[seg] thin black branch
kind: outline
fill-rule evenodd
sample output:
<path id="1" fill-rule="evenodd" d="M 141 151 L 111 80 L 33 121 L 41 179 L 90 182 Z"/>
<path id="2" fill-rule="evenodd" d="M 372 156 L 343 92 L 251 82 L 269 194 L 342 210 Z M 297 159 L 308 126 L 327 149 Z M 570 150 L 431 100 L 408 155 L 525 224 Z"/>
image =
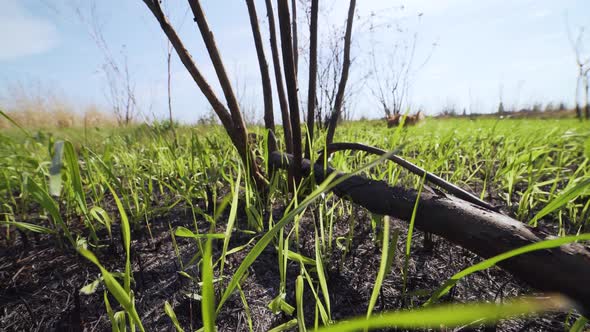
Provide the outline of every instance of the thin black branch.
<path id="1" fill-rule="evenodd" d="M 302 158 L 302 145 L 298 95 L 298 84 L 297 75 L 294 62 L 294 52 L 293 48 L 290 17 L 288 0 L 278 0 L 278 15 L 281 39 L 281 43 L 283 54 L 283 65 L 285 72 L 285 79 L 287 88 L 287 92 L 289 104 L 293 144 L 293 154 L 297 162 L 300 162 Z M 300 171 L 294 168 L 293 173 L 295 181 L 297 184 L 301 179 Z"/>
<path id="2" fill-rule="evenodd" d="M 498 208 L 480 199 L 474 195 L 451 183 L 445 180 L 394 154 L 390 154 L 387 159 L 394 162 L 412 173 L 421 177 L 425 177 L 426 181 L 436 185 L 453 195 L 464 200 L 482 207 L 498 212 Z M 358 143 L 332 143 L 325 148 L 327 156 L 337 151 L 352 150 L 362 151 L 379 156 L 388 154 L 388 151 Z M 318 160 L 323 161 L 325 159 L 323 154 L 324 150 L 321 150 Z"/>
<path id="3" fill-rule="evenodd" d="M 348 78 L 351 61 L 350 55 L 352 28 L 354 19 L 354 13 L 356 5 L 356 0 L 350 0 L 350 1 L 347 19 L 346 30 L 344 40 L 344 48 L 342 68 L 342 72 L 331 116 L 326 139 L 326 144 L 332 143 L 338 122 L 342 113 L 342 107 L 343 107 L 346 85 Z"/>
<path id="4" fill-rule="evenodd" d="M 311 158 L 312 145 L 314 136 L 314 124 L 316 104 L 317 74 L 317 55 L 318 33 L 318 22 L 319 0 L 312 0 L 311 9 L 310 36 L 309 71 L 307 120 L 307 140 L 305 156 L 309 159 Z"/>
<path id="5" fill-rule="evenodd" d="M 264 112 L 265 128 L 274 131 L 275 127 L 273 111 L 272 94 L 272 87 L 267 63 L 262 40 L 260 29 L 258 22 L 258 18 L 255 5 L 254 0 L 246 0 L 246 2 L 249 14 L 250 22 L 257 54 L 261 78 L 264 102 Z"/>

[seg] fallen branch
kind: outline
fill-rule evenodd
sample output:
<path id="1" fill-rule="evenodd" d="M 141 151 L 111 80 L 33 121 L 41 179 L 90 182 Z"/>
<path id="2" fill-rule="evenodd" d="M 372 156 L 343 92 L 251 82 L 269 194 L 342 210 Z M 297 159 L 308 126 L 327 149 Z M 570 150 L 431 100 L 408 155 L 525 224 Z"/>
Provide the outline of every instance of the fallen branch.
<path id="1" fill-rule="evenodd" d="M 414 225 L 420 230 L 438 235 L 484 258 L 488 258 L 523 246 L 543 240 L 542 236 L 526 225 L 510 217 L 452 196 L 422 191 L 420 202 Z M 569 297 L 578 304 L 585 315 L 590 314 L 590 252 L 581 244 L 572 244 L 553 249 L 540 250 L 517 256 L 499 263 L 501 267 L 538 290 L 550 292 L 559 292 Z M 339 196 L 348 199 L 374 213 L 392 216 L 406 221 L 410 220 L 414 204 L 417 198 L 417 191 L 397 186 L 393 187 L 382 181 L 378 181 L 355 175 L 335 186 L 333 192 Z M 337 178 L 345 175 L 332 168 L 312 163 L 305 158 L 301 165 L 301 172 L 308 177 L 312 171 L 317 182 L 321 182 L 332 173 L 337 172 Z M 275 151 L 270 154 L 270 164 L 276 168 L 287 169 L 294 161 L 291 155 Z"/>

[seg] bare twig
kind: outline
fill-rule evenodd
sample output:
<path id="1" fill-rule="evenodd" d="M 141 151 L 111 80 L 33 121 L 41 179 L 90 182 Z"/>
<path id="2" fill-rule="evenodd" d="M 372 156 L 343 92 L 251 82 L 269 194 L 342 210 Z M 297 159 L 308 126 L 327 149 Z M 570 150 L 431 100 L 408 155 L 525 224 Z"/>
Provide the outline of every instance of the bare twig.
<path id="1" fill-rule="evenodd" d="M 583 117 L 581 108 L 579 104 L 579 98 L 580 84 L 584 84 L 585 95 L 584 104 L 584 111 L 586 119 L 590 119 L 590 109 L 588 92 L 589 79 L 588 74 L 590 70 L 590 55 L 588 58 L 584 58 L 582 54 L 583 48 L 583 39 L 585 30 L 584 27 L 580 27 L 577 37 L 574 39 L 568 23 L 567 16 L 566 17 L 566 23 L 569 42 L 575 55 L 575 59 L 578 73 L 576 82 L 575 93 L 575 108 L 577 117 L 581 120 Z"/>
<path id="2" fill-rule="evenodd" d="M 170 125 L 173 130 L 174 130 L 174 125 L 172 111 L 171 90 L 171 61 L 172 47 L 169 40 L 167 42 L 167 87 L 168 99 L 169 117 Z"/>
<path id="3" fill-rule="evenodd" d="M 138 108 L 135 96 L 135 88 L 129 71 L 127 57 L 124 45 L 123 46 L 120 59 L 114 55 L 107 41 L 104 36 L 95 1 L 89 2 L 89 9 L 87 14 L 83 13 L 81 8 L 72 4 L 75 14 L 82 23 L 87 26 L 89 35 L 102 54 L 104 59 L 104 63 L 101 67 L 105 75 L 108 87 L 108 92 L 106 96 L 109 100 L 115 116 L 119 125 L 129 125 L 135 118 L 138 113 Z"/>

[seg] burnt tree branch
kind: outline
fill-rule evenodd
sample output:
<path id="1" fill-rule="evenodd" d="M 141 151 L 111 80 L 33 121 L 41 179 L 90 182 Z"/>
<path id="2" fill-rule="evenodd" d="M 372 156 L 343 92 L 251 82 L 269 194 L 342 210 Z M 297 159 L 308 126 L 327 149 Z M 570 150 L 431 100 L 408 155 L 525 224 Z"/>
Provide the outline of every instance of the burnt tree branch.
<path id="1" fill-rule="evenodd" d="M 263 45 L 255 4 L 253 0 L 246 0 L 250 21 L 252 31 L 257 55 L 261 78 L 264 100 L 264 112 L 265 128 L 274 132 L 275 127 L 273 111 L 272 90 L 270 76 Z M 272 146 L 272 150 L 276 150 L 276 146 Z"/>
<path id="2" fill-rule="evenodd" d="M 312 0 L 311 5 L 310 39 L 309 68 L 308 96 L 307 121 L 307 141 L 305 154 L 306 158 L 311 159 L 312 146 L 314 134 L 314 124 L 316 105 L 317 75 L 317 66 L 318 22 L 319 0 Z"/>
<path id="3" fill-rule="evenodd" d="M 350 1 L 347 19 L 346 30 L 344 40 L 344 49 L 343 56 L 342 71 L 335 100 L 330 118 L 326 140 L 326 144 L 332 143 L 337 125 L 341 115 L 344 101 L 346 85 L 348 80 L 349 72 L 351 62 L 350 55 L 353 22 L 354 18 L 354 13 L 356 4 L 356 0 L 350 0 Z"/>
<path id="4" fill-rule="evenodd" d="M 299 57 L 298 41 L 297 16 L 297 0 L 292 0 L 291 3 L 291 8 L 292 20 L 291 18 L 292 26 L 293 57 L 295 74 L 297 75 L 298 71 Z"/>
<path id="5" fill-rule="evenodd" d="M 230 113 L 217 96 L 205 78 L 196 65 L 192 57 L 186 48 L 165 14 L 164 14 L 158 0 L 143 0 L 159 23 L 161 28 L 168 38 L 183 64 L 201 91 L 205 96 L 220 120 L 222 124 L 226 129 L 233 128 L 233 122 Z M 228 134 L 233 138 L 234 136 L 232 131 L 228 130 Z"/>
<path id="6" fill-rule="evenodd" d="M 294 62 L 294 53 L 292 39 L 290 17 L 288 0 L 278 0 L 278 15 L 281 39 L 281 44 L 283 56 L 283 65 L 285 72 L 285 76 L 290 113 L 293 148 L 293 155 L 297 163 L 300 163 L 302 159 L 301 133 L 299 107 L 298 94 L 298 84 L 297 75 Z M 298 183 L 301 179 L 300 169 L 294 168 L 293 173 L 295 182 Z"/>
<path id="7" fill-rule="evenodd" d="M 226 71 L 212 31 L 211 31 L 204 12 L 199 0 L 188 0 L 190 7 L 194 15 L 194 19 L 197 24 L 203 40 L 214 68 L 219 80 L 222 90 L 224 94 L 234 123 L 234 127 L 239 127 L 239 130 L 245 127 L 244 121 L 242 117 L 237 99 Z M 246 135 L 244 132 L 244 138 Z"/>
<path id="8" fill-rule="evenodd" d="M 237 150 L 244 164 L 249 166 L 250 174 L 259 188 L 265 187 L 267 182 L 256 163 L 252 150 L 248 148 L 247 130 L 234 93 L 226 73 L 212 33 L 209 28 L 204 14 L 198 0 L 190 0 L 189 3 L 194 14 L 211 59 L 213 63 L 219 80 L 228 103 L 229 109 L 221 102 L 209 84 L 196 65 L 193 59 L 175 30 L 164 13 L 158 0 L 143 0 L 158 22 L 176 51 L 181 61 L 185 66 L 219 118 Z"/>
<path id="9" fill-rule="evenodd" d="M 291 124 L 289 113 L 287 100 L 283 85 L 283 80 L 282 71 L 277 42 L 275 22 L 272 3 L 271 0 L 265 0 L 266 9 L 269 27 L 269 42 L 270 42 L 272 58 L 278 97 L 283 125 L 285 144 L 285 148 L 288 153 L 292 153 L 293 151 Z"/>
<path id="10" fill-rule="evenodd" d="M 420 204 L 416 215 L 415 226 L 420 230 L 438 235 L 482 257 L 487 258 L 527 245 L 544 240 L 543 236 L 528 226 L 510 217 L 449 195 L 443 195 L 423 191 L 420 196 Z M 502 268 L 541 291 L 558 292 L 568 296 L 577 303 L 587 316 L 590 312 L 590 288 L 587 283 L 590 273 L 590 252 L 580 244 L 569 244 L 558 248 L 535 251 L 514 257 L 499 263 Z M 389 186 L 386 182 L 369 179 L 355 174 L 332 188 L 334 193 L 359 205 L 374 213 L 392 216 L 406 221 L 410 220 L 415 202 L 418 197 L 418 191 L 397 186 Z M 305 158 L 299 167 L 304 175 L 313 174 L 317 182 L 321 182 L 334 172 L 338 178 L 346 175 L 330 167 L 325 167 L 320 164 L 313 164 Z M 291 155 L 275 151 L 270 154 L 270 163 L 276 168 L 287 168 L 295 162 Z"/>

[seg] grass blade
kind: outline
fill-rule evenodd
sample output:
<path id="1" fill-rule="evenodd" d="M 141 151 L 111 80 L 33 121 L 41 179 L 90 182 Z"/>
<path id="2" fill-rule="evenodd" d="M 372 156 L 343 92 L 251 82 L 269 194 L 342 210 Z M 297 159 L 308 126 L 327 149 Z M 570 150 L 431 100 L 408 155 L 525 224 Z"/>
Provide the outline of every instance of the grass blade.
<path id="1" fill-rule="evenodd" d="M 184 331 L 180 325 L 180 324 L 174 311 L 172 307 L 168 301 L 165 301 L 165 302 L 164 306 L 165 312 L 170 318 L 177 332 L 184 332 Z"/>
<path id="2" fill-rule="evenodd" d="M 76 243 L 73 238 L 70 232 L 68 227 L 62 218 L 57 204 L 53 198 L 35 182 L 31 178 L 27 178 L 27 191 L 35 201 L 41 205 L 41 207 L 49 213 L 53 220 L 61 229 L 66 237 L 74 249 L 76 247 Z"/>
<path id="3" fill-rule="evenodd" d="M 406 291 L 407 281 L 407 277 L 409 260 L 411 252 L 412 237 L 414 228 L 415 220 L 416 215 L 421 195 L 422 190 L 424 186 L 424 184 L 426 173 L 425 173 L 421 180 L 419 189 L 417 194 L 410 221 L 408 228 L 406 243 L 404 264 L 403 271 L 403 287 L 402 292 L 404 295 Z"/>
<path id="4" fill-rule="evenodd" d="M 130 226 L 127 215 L 120 200 L 118 196 L 111 186 L 107 182 L 107 185 L 112 194 L 117 206 L 121 219 L 121 235 L 124 248 L 126 255 L 125 267 L 124 280 L 124 287 L 127 294 L 130 294 L 131 289 L 130 287 L 131 281 L 130 244 L 131 240 L 130 231 Z"/>
<path id="5" fill-rule="evenodd" d="M 390 225 L 388 216 L 383 217 L 383 234 L 382 255 L 380 265 L 376 279 L 374 284 L 367 311 L 367 317 L 368 319 L 371 315 L 380 292 L 383 281 L 386 275 L 387 267 L 389 259 L 389 233 Z"/>
<path id="6" fill-rule="evenodd" d="M 254 330 L 253 327 L 253 323 L 250 309 L 247 300 L 246 296 L 242 290 L 239 284 L 238 285 L 238 289 L 244 308 L 246 319 L 248 323 L 249 331 L 251 332 Z"/>
<path id="7" fill-rule="evenodd" d="M 108 299 L 108 295 L 106 289 L 103 294 L 104 301 L 108 317 L 109 317 L 109 321 L 111 322 L 111 328 L 112 332 L 118 332 L 119 328 L 113 312 L 112 308 Z"/>
<path id="8" fill-rule="evenodd" d="M 175 232 L 174 233 L 175 236 L 181 237 L 185 237 L 197 239 L 224 239 L 225 235 L 224 233 L 217 233 L 197 234 L 193 233 L 193 232 L 186 228 L 182 226 L 178 226 Z"/>
<path id="9" fill-rule="evenodd" d="M 24 222 L 8 221 L 0 221 L 0 225 L 13 226 L 14 226 L 22 230 L 30 231 L 35 233 L 48 234 L 55 234 L 55 231 L 49 228 L 29 223 Z"/>
<path id="10" fill-rule="evenodd" d="M 317 273 L 320 286 L 326 305 L 328 316 L 328 318 L 331 322 L 331 313 L 329 292 L 323 264 L 320 249 L 320 244 L 319 237 L 316 231 L 315 240 L 315 254 L 316 258 L 315 260 Z"/>
<path id="11" fill-rule="evenodd" d="M 232 233 L 235 222 L 237 218 L 237 213 L 239 192 L 241 176 L 242 173 L 240 168 L 238 166 L 238 172 L 233 191 L 233 196 L 231 204 L 230 213 L 228 219 L 223 243 L 223 247 L 221 256 L 220 277 L 224 276 L 223 275 L 225 259 L 229 243 Z"/>
<path id="12" fill-rule="evenodd" d="M 85 193 L 84 193 L 78 160 L 78 158 L 71 142 L 65 140 L 64 147 L 65 148 L 64 155 L 65 159 L 69 173 L 74 195 L 76 201 L 79 207 L 84 214 L 88 214 L 88 209 L 87 209 Z"/>
<path id="13" fill-rule="evenodd" d="M 2 110 L 0 108 L 0 115 L 24 133 L 28 138 L 32 138 L 32 136 L 26 129 L 21 126 L 13 119 L 9 116 Z"/>
<path id="14" fill-rule="evenodd" d="M 110 217 L 106 211 L 102 208 L 97 206 L 95 206 L 91 208 L 88 215 L 101 224 L 105 226 L 110 237 L 112 238 L 112 232 L 111 228 L 112 224 L 112 221 Z"/>
<path id="15" fill-rule="evenodd" d="M 582 332 L 584 328 L 588 322 L 588 319 L 582 316 L 583 317 L 578 318 L 569 331 L 570 332 Z"/>
<path id="16" fill-rule="evenodd" d="M 304 318 L 303 301 L 304 282 L 303 277 L 302 275 L 298 275 L 296 282 L 295 293 L 296 291 L 295 298 L 296 296 L 297 314 L 297 319 L 298 323 L 299 331 L 305 332 L 306 330 Z"/>
<path id="17" fill-rule="evenodd" d="M 216 318 L 215 305 L 215 297 L 213 281 L 212 245 L 212 239 L 208 239 L 205 246 L 205 250 L 203 255 L 202 272 L 202 302 L 201 309 L 205 332 L 216 332 L 215 323 Z"/>
<path id="18" fill-rule="evenodd" d="M 292 319 L 292 320 L 277 326 L 268 331 L 269 332 L 277 332 L 290 331 L 294 329 L 297 325 L 297 319 Z"/>
<path id="19" fill-rule="evenodd" d="M 512 317 L 524 314 L 537 313 L 555 310 L 564 310 L 571 306 L 567 299 L 558 295 L 540 298 L 520 298 L 501 305 L 489 303 L 456 304 L 405 311 L 388 312 L 368 318 L 364 317 L 357 317 L 344 322 L 321 328 L 317 331 L 328 332 L 357 331 L 362 329 L 395 328 L 407 329 L 424 328 L 438 329 L 442 326 L 449 328 L 475 324 L 492 323 L 504 318 Z"/>
<path id="20" fill-rule="evenodd" d="M 79 246 L 78 252 L 97 266 L 100 270 L 107 288 L 123 308 L 133 321 L 140 329 L 141 331 L 145 331 L 131 298 L 126 291 L 110 272 L 107 271 L 100 263 L 94 254 L 90 251 Z"/>

